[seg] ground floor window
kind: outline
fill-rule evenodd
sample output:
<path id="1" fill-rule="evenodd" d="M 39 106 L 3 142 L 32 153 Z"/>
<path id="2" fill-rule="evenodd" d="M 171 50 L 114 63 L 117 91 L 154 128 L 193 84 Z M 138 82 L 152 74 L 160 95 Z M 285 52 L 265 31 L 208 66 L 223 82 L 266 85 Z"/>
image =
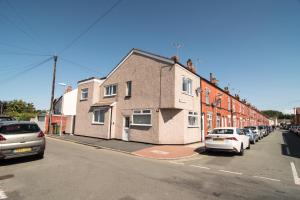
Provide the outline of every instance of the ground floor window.
<path id="1" fill-rule="evenodd" d="M 212 129 L 212 115 L 213 114 L 209 113 L 207 115 L 207 129 L 210 130 Z"/>
<path id="2" fill-rule="evenodd" d="M 143 126 L 151 126 L 151 114 L 152 116 L 151 110 L 147 109 L 143 110 L 135 110 L 133 111 L 132 122 L 134 122 L 130 125 Z"/>
<path id="3" fill-rule="evenodd" d="M 93 114 L 93 123 L 96 124 L 104 124 L 104 119 L 105 111 L 106 110 L 102 109 L 98 108 L 100 109 L 94 109 Z"/>
<path id="4" fill-rule="evenodd" d="M 198 127 L 198 113 L 196 112 L 190 111 L 188 115 L 188 127 Z"/>
<path id="5" fill-rule="evenodd" d="M 216 120 L 216 127 L 221 127 L 221 116 L 218 114 L 217 113 Z"/>

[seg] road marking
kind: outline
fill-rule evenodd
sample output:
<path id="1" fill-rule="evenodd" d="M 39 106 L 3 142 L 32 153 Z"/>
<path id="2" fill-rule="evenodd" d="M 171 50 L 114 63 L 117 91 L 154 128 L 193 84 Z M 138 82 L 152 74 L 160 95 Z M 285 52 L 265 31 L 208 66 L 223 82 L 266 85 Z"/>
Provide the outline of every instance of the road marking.
<path id="1" fill-rule="evenodd" d="M 197 165 L 191 165 L 189 166 L 199 168 L 203 169 L 210 170 L 210 168 Z"/>
<path id="2" fill-rule="evenodd" d="M 180 165 L 184 165 L 184 163 L 182 163 L 174 161 L 169 161 L 169 163 Z"/>
<path id="3" fill-rule="evenodd" d="M 263 179 L 274 181 L 275 181 L 279 182 L 280 180 L 266 177 L 258 176 L 254 176 L 252 177 Z"/>
<path id="4" fill-rule="evenodd" d="M 3 199 L 4 199 L 8 198 L 4 191 L 0 189 L 0 200 Z"/>
<path id="5" fill-rule="evenodd" d="M 287 155 L 290 155 L 290 151 L 288 146 L 286 146 L 286 149 Z"/>
<path id="6" fill-rule="evenodd" d="M 241 175 L 243 174 L 239 172 L 235 172 L 224 170 L 219 170 L 217 171 L 228 173 L 240 175 Z"/>
<path id="7" fill-rule="evenodd" d="M 294 162 L 290 162 L 292 170 L 292 172 L 295 184 L 298 185 L 300 185 L 300 178 L 298 176 L 298 172 L 297 174 L 296 168 Z"/>

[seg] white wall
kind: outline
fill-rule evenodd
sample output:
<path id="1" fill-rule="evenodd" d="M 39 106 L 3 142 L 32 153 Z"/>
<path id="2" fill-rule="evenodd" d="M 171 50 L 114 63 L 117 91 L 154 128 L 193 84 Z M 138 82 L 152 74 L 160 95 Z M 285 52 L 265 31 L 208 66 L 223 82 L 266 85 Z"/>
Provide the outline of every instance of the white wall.
<path id="1" fill-rule="evenodd" d="M 63 115 L 76 115 L 76 108 L 77 96 L 78 90 L 77 88 L 69 92 L 64 94 L 63 98 L 63 102 L 62 111 Z"/>

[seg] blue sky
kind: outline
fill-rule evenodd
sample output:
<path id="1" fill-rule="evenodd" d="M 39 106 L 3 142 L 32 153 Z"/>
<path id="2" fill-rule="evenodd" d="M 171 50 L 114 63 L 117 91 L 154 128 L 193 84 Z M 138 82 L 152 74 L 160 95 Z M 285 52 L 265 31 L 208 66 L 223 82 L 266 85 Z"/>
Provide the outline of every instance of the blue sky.
<path id="1" fill-rule="evenodd" d="M 254 104 L 260 109 L 269 109 L 288 110 L 300 104 L 300 2 L 296 0 L 197 0 L 191 1 L 123 0 L 115 9 L 71 47 L 59 56 L 57 68 L 57 82 L 64 82 L 76 88 L 77 81 L 91 76 L 104 76 L 133 48 L 138 48 L 169 57 L 177 53 L 172 43 L 179 43 L 184 45 L 179 52 L 181 62 L 185 63 L 188 58 L 192 59 L 197 67 L 197 73 L 208 78 L 210 71 L 215 74 L 221 87 L 229 85 L 233 93 L 239 92 L 240 96 Z M 53 55 L 59 52 L 83 30 L 87 28 L 93 21 L 111 7 L 117 1 L 81 0 L 76 1 L 68 0 L 28 0 L 24 1 L 12 0 L 0 0 L 0 91 L 2 100 L 21 99 L 32 102 L 40 109 L 47 109 L 49 105 L 51 82 L 52 62 L 50 61 L 24 74 L 23 70 L 50 57 L 40 55 Z M 65 58 L 85 67 L 79 67 L 63 60 Z M 57 85 L 56 96 L 62 93 L 62 87 Z M 38 55 L 16 55 L 17 53 L 38 54 Z"/>

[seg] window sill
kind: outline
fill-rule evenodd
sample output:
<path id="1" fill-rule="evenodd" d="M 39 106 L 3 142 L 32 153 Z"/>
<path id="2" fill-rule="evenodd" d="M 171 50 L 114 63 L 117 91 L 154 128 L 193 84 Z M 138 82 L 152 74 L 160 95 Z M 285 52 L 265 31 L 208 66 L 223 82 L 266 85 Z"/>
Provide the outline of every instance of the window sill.
<path id="1" fill-rule="evenodd" d="M 190 97 L 194 97 L 195 96 L 186 92 L 182 91 L 182 95 L 183 94 L 190 96 Z"/>
<path id="2" fill-rule="evenodd" d="M 104 95 L 104 98 L 115 97 L 117 95 L 115 94 L 113 95 Z"/>
<path id="3" fill-rule="evenodd" d="M 92 122 L 92 125 L 104 125 L 104 123 L 100 122 L 102 123 L 95 122 Z"/>
<path id="4" fill-rule="evenodd" d="M 141 126 L 148 127 L 152 127 L 152 124 L 130 124 L 130 126 Z"/>
<path id="5" fill-rule="evenodd" d="M 188 126 L 188 128 L 199 128 L 199 126 Z"/>
<path id="6" fill-rule="evenodd" d="M 89 99 L 87 98 L 83 99 L 80 99 L 80 103 L 82 101 L 87 101 Z"/>

